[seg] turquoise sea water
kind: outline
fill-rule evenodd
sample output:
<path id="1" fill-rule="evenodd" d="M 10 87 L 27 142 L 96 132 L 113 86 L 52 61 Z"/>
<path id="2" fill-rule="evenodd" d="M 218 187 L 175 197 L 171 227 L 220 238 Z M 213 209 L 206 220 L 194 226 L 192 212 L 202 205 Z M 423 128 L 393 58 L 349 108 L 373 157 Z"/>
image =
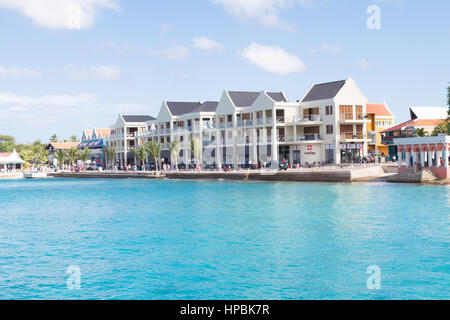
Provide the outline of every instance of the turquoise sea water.
<path id="1" fill-rule="evenodd" d="M 115 180 L 48 179 L 28 181 L 0 181 L 0 299 L 426 299 L 450 299 L 450 188 L 445 186 L 427 186 L 384 184 L 320 184 Z M 373 264 L 381 268 L 381 290 L 367 289 L 367 268 Z M 68 290 L 66 269 L 70 266 L 77 266 L 81 270 L 80 290 Z"/>

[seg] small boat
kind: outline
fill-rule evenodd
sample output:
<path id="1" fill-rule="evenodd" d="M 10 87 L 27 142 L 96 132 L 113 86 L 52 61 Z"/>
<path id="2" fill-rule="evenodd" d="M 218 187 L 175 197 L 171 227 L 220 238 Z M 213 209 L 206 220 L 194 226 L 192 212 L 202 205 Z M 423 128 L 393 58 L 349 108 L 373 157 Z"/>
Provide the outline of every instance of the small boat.
<path id="1" fill-rule="evenodd" d="M 47 174 L 46 172 L 42 172 L 34 171 L 36 172 L 28 171 L 23 173 L 24 178 L 29 179 L 34 179 L 47 178 Z"/>

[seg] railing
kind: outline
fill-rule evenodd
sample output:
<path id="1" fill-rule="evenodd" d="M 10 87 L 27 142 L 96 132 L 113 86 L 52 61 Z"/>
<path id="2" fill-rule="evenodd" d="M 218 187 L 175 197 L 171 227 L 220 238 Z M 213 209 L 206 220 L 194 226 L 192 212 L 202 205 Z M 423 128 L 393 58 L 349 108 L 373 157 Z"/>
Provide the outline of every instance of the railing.
<path id="1" fill-rule="evenodd" d="M 318 122 L 322 121 L 320 115 L 309 115 L 302 118 L 298 118 L 297 122 Z"/>
<path id="2" fill-rule="evenodd" d="M 263 125 L 264 123 L 263 119 L 262 118 L 258 118 L 257 120 L 256 118 L 256 124 L 259 125 Z"/>
<path id="3" fill-rule="evenodd" d="M 266 118 L 266 124 L 271 125 L 273 124 L 273 118 Z"/>
<path id="4" fill-rule="evenodd" d="M 365 117 L 363 113 L 355 113 L 357 114 L 351 113 L 341 113 L 340 116 L 340 120 L 342 121 L 363 120 L 365 119 Z"/>
<path id="5" fill-rule="evenodd" d="M 242 127 L 243 125 L 243 121 L 239 119 L 237 121 L 237 127 Z"/>
<path id="6" fill-rule="evenodd" d="M 359 133 L 355 134 L 351 133 L 342 133 L 341 136 L 341 140 L 361 140 L 365 139 L 366 135 L 363 133 Z"/>
<path id="7" fill-rule="evenodd" d="M 233 128 L 233 122 L 231 121 L 227 123 L 227 127 L 229 128 Z"/>
<path id="8" fill-rule="evenodd" d="M 307 134 L 305 135 L 301 135 L 297 136 L 297 140 L 298 142 L 305 141 L 319 141 L 323 139 L 320 134 Z"/>
<path id="9" fill-rule="evenodd" d="M 244 138 L 240 137 L 237 139 L 237 143 L 240 144 L 252 144 L 254 140 L 253 137 L 246 137 Z"/>
<path id="10" fill-rule="evenodd" d="M 283 117 L 277 117 L 276 120 L 276 122 L 281 124 L 284 123 L 285 123 L 285 118 Z"/>
<path id="11" fill-rule="evenodd" d="M 219 123 L 219 128 L 221 129 L 225 128 L 225 123 Z"/>
<path id="12" fill-rule="evenodd" d="M 249 119 L 250 120 L 244 120 L 244 126 L 253 126 L 253 120 Z"/>

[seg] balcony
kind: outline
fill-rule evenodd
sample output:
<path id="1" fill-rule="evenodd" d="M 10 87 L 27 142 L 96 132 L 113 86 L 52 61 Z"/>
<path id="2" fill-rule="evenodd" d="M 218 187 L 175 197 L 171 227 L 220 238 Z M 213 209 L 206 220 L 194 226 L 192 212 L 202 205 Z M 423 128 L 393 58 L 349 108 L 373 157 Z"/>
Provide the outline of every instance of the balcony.
<path id="1" fill-rule="evenodd" d="M 321 135 L 319 134 L 308 134 L 304 135 L 298 135 L 297 138 L 297 142 L 303 142 L 318 141 L 322 141 L 323 139 Z"/>
<path id="2" fill-rule="evenodd" d="M 366 121 L 366 116 L 362 113 L 355 113 L 357 114 L 351 113 L 341 113 L 340 116 L 340 121 L 343 122 L 362 122 Z"/>
<path id="3" fill-rule="evenodd" d="M 277 117 L 276 120 L 277 124 L 284 124 L 285 122 L 285 118 L 283 117 Z"/>
<path id="4" fill-rule="evenodd" d="M 261 126 L 264 124 L 264 120 L 262 118 L 258 118 L 257 120 L 256 118 L 256 125 Z"/>
<path id="5" fill-rule="evenodd" d="M 244 120 L 243 122 L 245 127 L 248 127 L 253 126 L 253 120 L 251 119 L 247 119 L 249 120 Z"/>
<path id="6" fill-rule="evenodd" d="M 323 120 L 320 115 L 309 115 L 302 118 L 297 117 L 295 122 L 296 122 L 300 124 L 308 124 L 308 125 L 312 123 L 318 123 L 323 121 Z"/>
<path id="7" fill-rule="evenodd" d="M 266 124 L 268 125 L 272 125 L 273 123 L 273 118 L 269 117 L 271 118 L 266 118 Z"/>
<path id="8" fill-rule="evenodd" d="M 357 134 L 349 133 L 342 133 L 340 137 L 341 140 L 365 140 L 366 138 L 366 134 L 362 133 L 355 133 Z"/>

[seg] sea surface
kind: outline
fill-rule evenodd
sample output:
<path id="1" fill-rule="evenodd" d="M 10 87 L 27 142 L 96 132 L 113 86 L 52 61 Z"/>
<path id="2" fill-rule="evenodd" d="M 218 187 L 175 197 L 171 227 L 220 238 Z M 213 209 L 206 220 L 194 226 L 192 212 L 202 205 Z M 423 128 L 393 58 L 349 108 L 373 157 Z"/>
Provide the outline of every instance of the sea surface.
<path id="1" fill-rule="evenodd" d="M 446 186 L 432 186 L 374 183 L 345 184 L 228 182 L 211 181 L 85 180 L 56 179 L 0 181 L 0 299 L 305 299 L 450 299 L 450 188 Z"/>

